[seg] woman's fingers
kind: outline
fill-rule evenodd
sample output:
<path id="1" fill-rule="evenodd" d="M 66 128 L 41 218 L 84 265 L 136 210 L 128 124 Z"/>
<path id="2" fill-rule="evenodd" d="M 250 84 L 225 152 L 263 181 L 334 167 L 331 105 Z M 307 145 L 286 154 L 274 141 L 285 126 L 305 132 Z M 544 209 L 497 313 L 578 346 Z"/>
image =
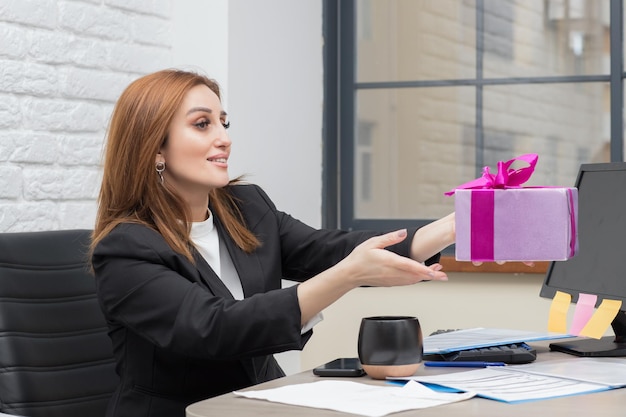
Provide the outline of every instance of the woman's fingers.
<path id="1" fill-rule="evenodd" d="M 403 241 L 407 236 L 406 229 L 396 231 L 373 237 L 362 243 L 344 260 L 349 263 L 353 273 L 353 277 L 357 277 L 361 285 L 382 286 L 408 285 L 426 280 L 438 280 L 443 281 L 447 280 L 447 275 L 443 272 L 440 263 L 427 266 L 410 258 L 404 257 L 384 249 Z"/>
<path id="2" fill-rule="evenodd" d="M 442 272 L 443 267 L 441 264 L 435 263 L 437 264 L 431 264 L 431 265 L 427 267 L 433 272 L 429 272 L 429 274 L 430 280 L 445 281 L 449 280 L 446 273 Z"/>

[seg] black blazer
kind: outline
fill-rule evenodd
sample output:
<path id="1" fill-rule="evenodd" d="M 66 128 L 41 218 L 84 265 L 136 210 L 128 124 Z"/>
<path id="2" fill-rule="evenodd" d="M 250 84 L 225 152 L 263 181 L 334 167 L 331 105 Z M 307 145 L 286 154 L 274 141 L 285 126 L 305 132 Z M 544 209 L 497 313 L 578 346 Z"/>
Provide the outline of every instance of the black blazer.
<path id="1" fill-rule="evenodd" d="M 107 417 L 183 417 L 185 407 L 193 402 L 279 377 L 284 375 L 271 354 L 302 349 L 313 332 L 301 335 L 301 318 L 295 285 L 281 290 L 281 278 L 302 281 L 330 267 L 345 257 L 356 245 L 379 232 L 347 232 L 336 230 L 316 230 L 278 210 L 264 192 L 254 184 L 228 187 L 237 200 L 247 225 L 263 243 L 252 255 L 241 252 L 225 232 L 218 218 L 213 220 L 228 249 L 241 280 L 245 298 L 237 302 L 200 254 L 195 256 L 196 266 L 171 249 L 158 232 L 139 224 L 120 224 L 96 246 L 92 260 L 96 278 L 99 300 L 109 325 L 120 383 L 109 405 Z M 407 256 L 411 238 L 388 249 Z"/>

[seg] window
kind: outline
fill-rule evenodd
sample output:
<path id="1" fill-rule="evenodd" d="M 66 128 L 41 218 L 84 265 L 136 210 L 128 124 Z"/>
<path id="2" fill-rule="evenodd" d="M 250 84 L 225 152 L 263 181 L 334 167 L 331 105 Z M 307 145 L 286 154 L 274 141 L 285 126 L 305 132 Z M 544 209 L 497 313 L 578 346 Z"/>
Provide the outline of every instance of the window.
<path id="1" fill-rule="evenodd" d="M 384 229 L 424 224 L 453 211 L 454 200 L 443 193 L 480 175 L 483 166 L 495 167 L 499 160 L 507 160 L 524 153 L 538 153 L 539 161 L 534 175 L 526 185 L 573 186 L 580 163 L 623 160 L 623 0 L 328 0 L 324 2 L 325 42 L 325 227 Z"/>

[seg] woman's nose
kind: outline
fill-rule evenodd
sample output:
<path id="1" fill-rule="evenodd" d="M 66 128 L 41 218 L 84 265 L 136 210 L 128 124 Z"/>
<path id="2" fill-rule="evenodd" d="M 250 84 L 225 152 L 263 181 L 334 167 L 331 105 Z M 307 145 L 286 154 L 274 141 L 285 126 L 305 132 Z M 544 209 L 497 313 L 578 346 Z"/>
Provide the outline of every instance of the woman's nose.
<path id="1" fill-rule="evenodd" d="M 231 141 L 227 131 L 223 126 L 219 131 L 217 139 L 216 137 L 218 147 L 219 146 L 223 146 L 227 147 L 231 145 Z"/>

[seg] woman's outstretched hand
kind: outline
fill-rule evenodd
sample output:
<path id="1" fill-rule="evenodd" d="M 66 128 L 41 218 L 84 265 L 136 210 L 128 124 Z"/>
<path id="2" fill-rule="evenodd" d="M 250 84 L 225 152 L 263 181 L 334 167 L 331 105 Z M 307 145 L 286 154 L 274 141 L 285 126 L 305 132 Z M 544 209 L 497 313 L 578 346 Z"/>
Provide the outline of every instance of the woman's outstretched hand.
<path id="1" fill-rule="evenodd" d="M 355 280 L 358 286 L 387 286 L 410 285 L 422 281 L 430 280 L 447 281 L 447 275 L 442 271 L 442 267 L 439 263 L 428 266 L 409 258 L 398 255 L 384 249 L 398 243 L 407 238 L 407 231 L 403 229 L 371 238 L 356 247 L 351 254 L 341 261 L 348 270 L 348 277 Z"/>

